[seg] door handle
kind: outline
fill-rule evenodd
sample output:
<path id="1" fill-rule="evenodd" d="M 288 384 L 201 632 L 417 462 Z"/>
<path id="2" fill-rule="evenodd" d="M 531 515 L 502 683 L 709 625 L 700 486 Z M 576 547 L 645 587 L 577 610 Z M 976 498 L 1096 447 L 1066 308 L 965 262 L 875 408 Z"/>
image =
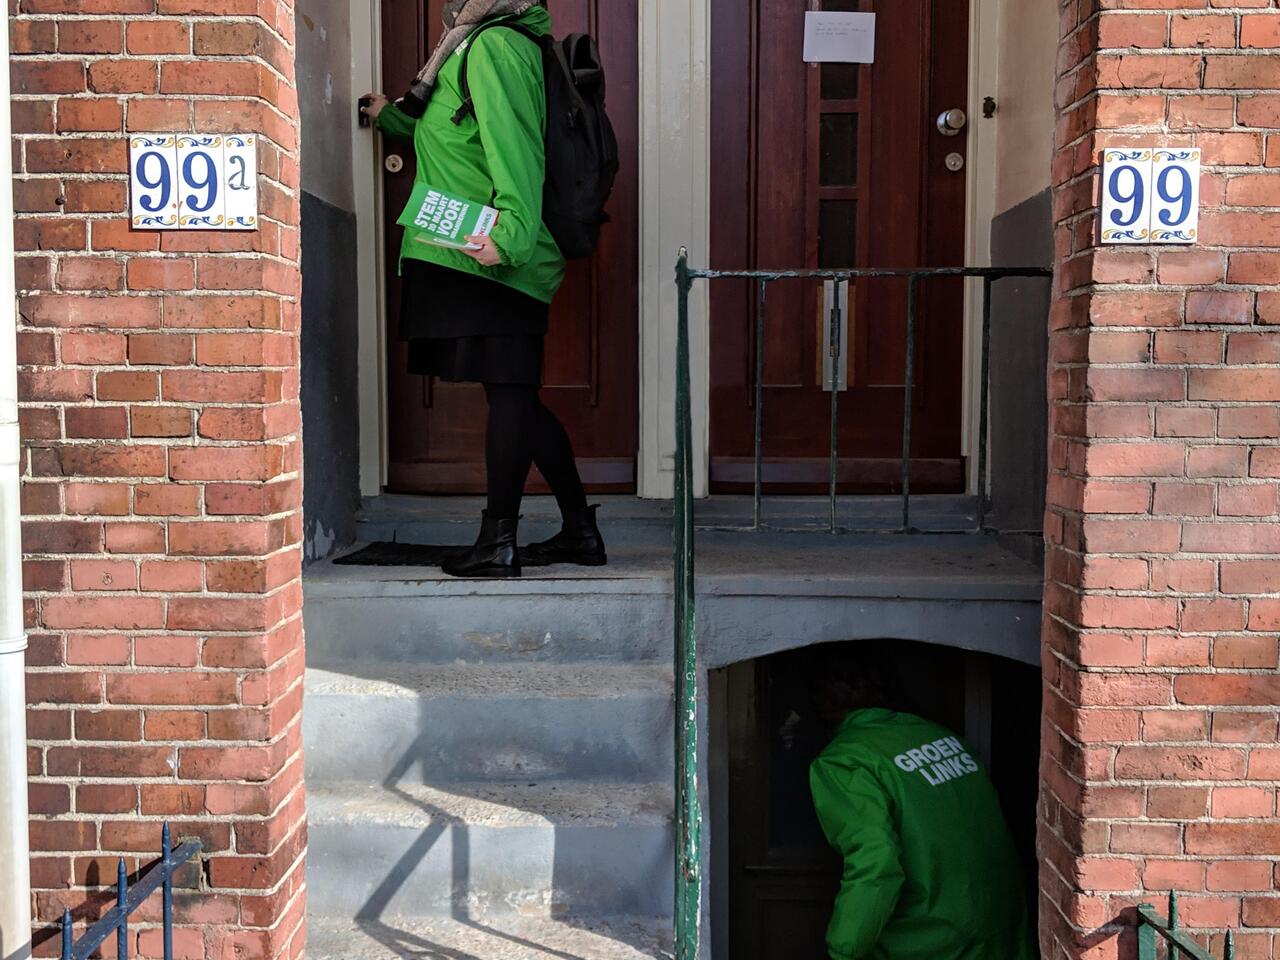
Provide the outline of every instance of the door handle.
<path id="1" fill-rule="evenodd" d="M 964 110 L 956 108 L 941 112 L 936 121 L 936 126 L 941 134 L 949 137 L 958 135 L 967 125 L 967 115 Z"/>

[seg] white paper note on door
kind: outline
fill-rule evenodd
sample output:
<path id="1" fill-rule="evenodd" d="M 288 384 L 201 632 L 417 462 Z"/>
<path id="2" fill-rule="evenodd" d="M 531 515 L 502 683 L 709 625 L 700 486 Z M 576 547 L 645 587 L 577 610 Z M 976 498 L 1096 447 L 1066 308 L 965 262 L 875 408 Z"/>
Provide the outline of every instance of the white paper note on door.
<path id="1" fill-rule="evenodd" d="M 810 62 L 873 63 L 875 50 L 875 14 L 858 12 L 827 12 L 809 11 L 805 13 L 804 60 Z"/>

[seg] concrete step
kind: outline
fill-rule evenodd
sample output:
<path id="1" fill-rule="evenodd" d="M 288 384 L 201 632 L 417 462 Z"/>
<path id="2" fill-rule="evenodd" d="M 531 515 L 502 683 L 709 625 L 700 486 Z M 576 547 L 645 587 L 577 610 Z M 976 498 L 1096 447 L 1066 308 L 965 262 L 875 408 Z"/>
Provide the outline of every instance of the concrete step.
<path id="1" fill-rule="evenodd" d="M 671 908 L 673 790 L 668 783 L 620 784 L 569 782 L 526 782 L 511 784 L 477 783 L 432 787 L 407 785 L 391 789 L 356 782 L 309 787 L 308 801 L 309 837 L 308 871 L 309 911 L 317 915 L 347 918 L 410 917 L 467 918 L 638 915 L 669 915 Z"/>
<path id="2" fill-rule="evenodd" d="M 672 644 L 672 602 L 669 576 L 609 576 L 609 567 L 590 570 L 590 578 L 577 575 L 582 568 L 547 568 L 558 575 L 511 581 L 468 581 L 445 578 L 438 569 L 337 566 L 325 561 L 308 568 L 304 583 L 308 662 L 318 667 L 356 659 L 445 664 L 460 661 L 526 663 L 601 661 L 626 662 L 670 660 Z"/>
<path id="3" fill-rule="evenodd" d="M 366 510 L 357 521 L 357 537 L 362 542 L 385 541 L 442 545 L 473 543 L 479 528 L 478 514 L 460 517 L 435 511 L 431 513 L 416 515 L 412 513 L 372 513 Z M 666 516 L 640 517 L 619 517 L 604 513 L 599 516 L 607 547 L 611 556 L 616 550 L 639 546 L 672 548 L 672 521 L 669 512 Z M 559 520 L 534 515 L 523 520 L 519 528 L 519 543 L 526 544 L 552 537 L 560 528 Z"/>
<path id="4" fill-rule="evenodd" d="M 434 665 L 352 662 L 345 665 L 307 670 L 304 719 L 309 783 L 366 781 L 386 784 L 526 780 L 609 780 L 643 782 L 667 779 L 673 767 L 673 681 L 670 666 L 655 664 L 552 664 Z"/>
<path id="5" fill-rule="evenodd" d="M 606 921 L 572 922 L 510 918 L 497 923 L 462 920 L 417 920 L 407 919 L 348 921 L 312 916 L 308 920 L 307 960 L 485 960 L 657 960 L 672 957 L 670 922 L 662 919 L 640 918 L 614 918 Z"/>
<path id="6" fill-rule="evenodd" d="M 385 495 L 365 499 L 358 520 L 357 535 L 362 540 L 397 540 L 401 542 L 447 544 L 466 544 L 474 540 L 485 501 L 480 497 L 428 497 Z M 670 548 L 672 541 L 672 507 L 669 501 L 648 501 L 629 496 L 611 496 L 591 499 L 600 502 L 598 517 L 608 548 L 638 543 L 661 543 Z M 554 500 L 545 496 L 524 497 L 521 507 L 520 543 L 531 543 L 553 535 L 560 529 L 561 517 Z"/>
<path id="7" fill-rule="evenodd" d="M 485 501 L 480 497 L 442 497 L 384 494 L 365 499 L 359 518 L 361 537 L 424 543 L 465 543 L 473 539 Z M 591 498 L 601 504 L 598 518 L 608 544 L 648 541 L 670 544 L 674 505 L 668 500 L 644 500 L 626 494 Z M 913 496 L 910 509 L 911 524 L 919 529 L 952 532 L 971 529 L 976 525 L 976 498 L 966 495 L 925 495 Z M 762 503 L 763 520 L 775 529 L 822 531 L 829 527 L 830 499 L 821 495 L 768 495 Z M 894 530 L 901 524 L 902 498 L 894 496 L 843 495 L 837 498 L 837 523 L 842 528 L 864 530 Z M 695 502 L 696 523 L 703 529 L 750 527 L 754 521 L 753 504 L 750 496 L 718 495 Z M 559 528 L 560 514 L 553 499 L 546 496 L 526 496 L 522 503 L 521 542 L 530 542 L 552 534 Z"/>

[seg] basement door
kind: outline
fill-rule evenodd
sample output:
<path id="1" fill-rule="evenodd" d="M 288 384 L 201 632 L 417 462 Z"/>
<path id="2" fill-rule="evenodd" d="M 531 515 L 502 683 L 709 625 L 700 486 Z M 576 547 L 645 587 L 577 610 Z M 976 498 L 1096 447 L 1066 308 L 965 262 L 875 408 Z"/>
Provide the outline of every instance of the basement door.
<path id="1" fill-rule="evenodd" d="M 638 91 L 637 0 L 550 0 L 555 36 L 586 31 L 597 37 L 608 76 L 608 109 L 618 135 L 622 164 L 599 249 L 593 260 L 573 262 L 553 306 L 546 346 L 543 399 L 563 421 L 572 438 L 584 481 L 594 492 L 633 492 L 638 428 L 638 244 L 637 221 Z M 485 490 L 483 440 L 486 405 L 479 385 L 446 383 L 405 373 L 407 346 L 395 339 L 401 302 L 397 260 L 402 229 L 394 223 L 411 190 L 416 168 L 411 143 L 387 138 L 384 154 L 400 157 L 404 166 L 384 165 L 388 393 L 389 491 L 408 493 L 479 493 Z M 382 4 L 383 89 L 394 98 L 406 89 L 440 35 L 443 0 L 400 0 Z M 547 489 L 534 469 L 530 490 Z"/>
<path id="2" fill-rule="evenodd" d="M 937 124 L 940 113 L 967 105 L 969 0 L 712 0 L 712 264 L 724 269 L 896 268 L 961 266 L 964 255 L 966 135 L 945 136 Z M 755 351 L 764 350 L 764 481 L 776 493 L 824 489 L 829 477 L 831 397 L 823 384 L 824 337 L 821 281 L 791 279 L 769 285 L 764 343 L 755 343 L 756 292 L 754 283 L 724 280 L 711 282 L 711 485 L 718 493 L 749 489 L 753 476 Z M 838 403 L 838 481 L 845 492 L 889 492 L 900 486 L 907 289 L 903 279 L 869 279 L 856 282 L 849 293 L 847 383 Z M 963 280 L 924 281 L 919 289 L 911 453 L 913 490 L 961 491 L 965 483 L 962 437 Z M 874 65 L 803 63 L 804 11 L 816 9 L 876 13 L 876 49 Z"/>
<path id="3" fill-rule="evenodd" d="M 828 956 L 824 938 L 841 877 L 842 861 L 827 843 L 813 809 L 808 774 L 810 764 L 828 743 L 834 731 L 815 714 L 811 691 L 811 650 L 801 649 L 730 666 L 711 685 L 711 714 L 723 724 L 724 782 L 711 782 L 712 810 L 722 801 L 728 821 L 713 825 L 711 845 L 726 842 L 722 829 L 727 826 L 727 876 L 713 876 L 712 885 L 726 884 L 727 936 L 713 913 L 713 956 L 741 960 L 822 960 Z M 918 714 L 964 736 L 985 759 L 1022 862 L 1030 915 L 1034 917 L 1036 891 L 1035 811 L 1039 782 L 1040 675 L 1036 667 L 992 656 L 907 641 L 852 641 L 850 648 L 876 650 L 886 672 L 895 708 Z M 720 862 L 714 849 L 711 862 Z"/>

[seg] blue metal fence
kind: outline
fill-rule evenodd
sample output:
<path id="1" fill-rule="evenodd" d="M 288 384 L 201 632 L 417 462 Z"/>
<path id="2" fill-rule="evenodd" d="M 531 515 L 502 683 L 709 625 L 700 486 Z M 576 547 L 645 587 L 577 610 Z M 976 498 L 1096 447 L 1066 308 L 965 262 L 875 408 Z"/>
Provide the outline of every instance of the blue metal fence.
<path id="1" fill-rule="evenodd" d="M 167 822 L 162 829 L 162 858 L 142 875 L 133 886 L 129 886 L 125 859 L 119 859 L 115 906 L 89 928 L 79 940 L 73 942 L 73 923 L 70 909 L 63 910 L 61 960 L 85 960 L 115 932 L 117 939 L 117 956 L 122 960 L 129 960 L 128 919 L 158 888 L 163 889 L 163 947 L 165 960 L 172 960 L 173 953 L 172 914 L 172 876 L 178 869 L 198 854 L 201 849 L 200 840 L 185 841 L 177 850 L 171 850 L 170 827 Z"/>

